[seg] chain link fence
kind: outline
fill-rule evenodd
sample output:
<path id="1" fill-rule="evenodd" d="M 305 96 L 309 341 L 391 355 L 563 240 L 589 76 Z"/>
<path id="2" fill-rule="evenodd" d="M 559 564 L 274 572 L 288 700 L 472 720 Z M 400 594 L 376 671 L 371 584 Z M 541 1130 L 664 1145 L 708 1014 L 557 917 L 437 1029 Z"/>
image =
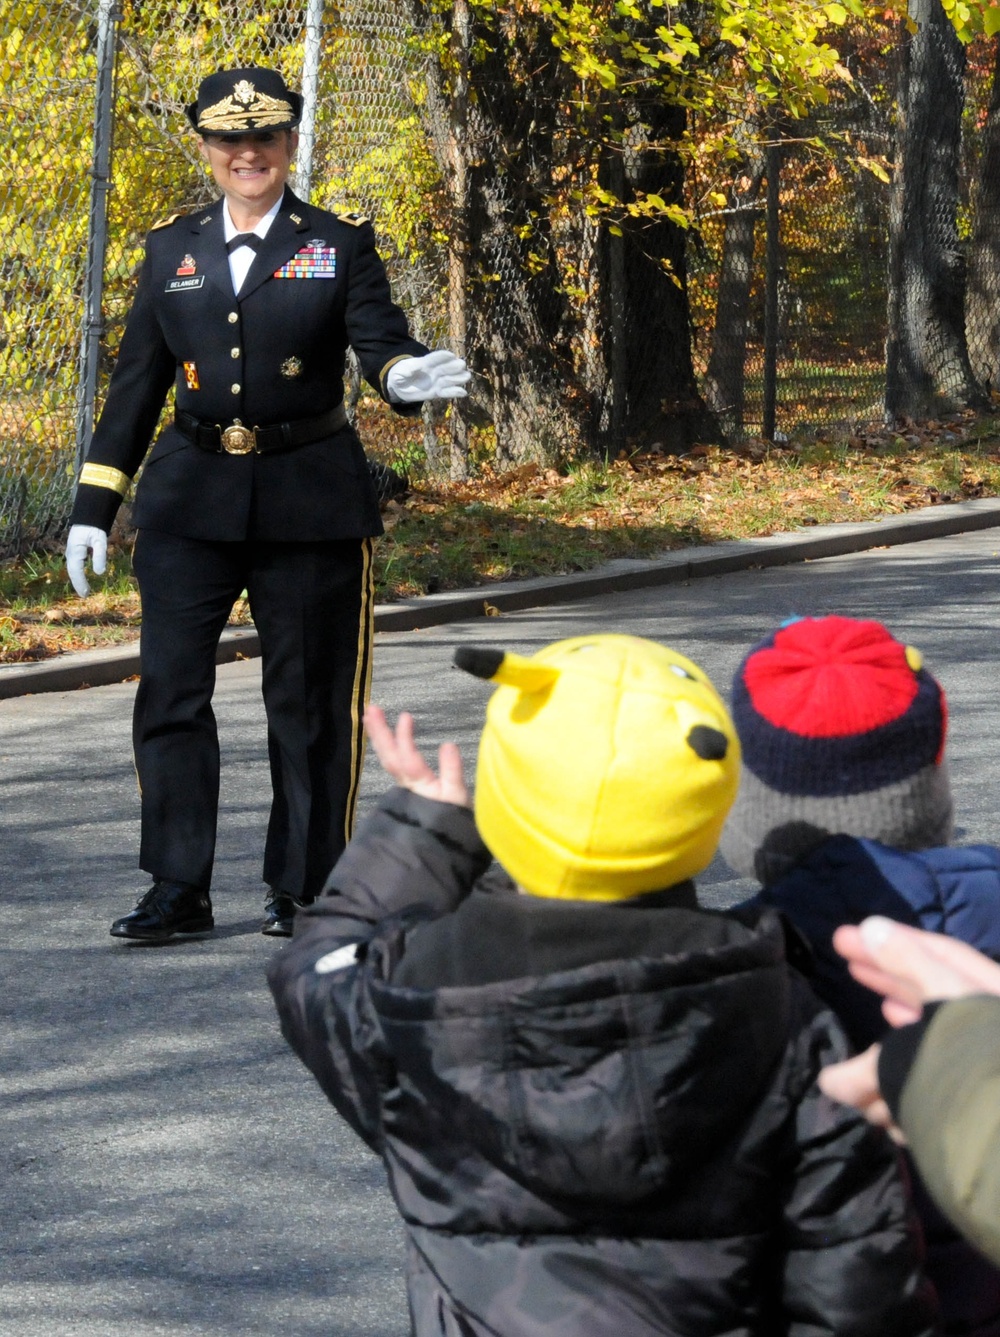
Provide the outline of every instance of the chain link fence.
<path id="1" fill-rule="evenodd" d="M 726 202 L 704 219 L 691 252 L 690 279 L 696 367 L 704 395 L 730 441 L 752 436 L 783 441 L 806 428 L 819 435 L 854 430 L 881 417 L 885 384 L 887 185 L 858 166 L 843 144 L 821 154 L 777 138 L 726 187 Z"/>
<path id="2" fill-rule="evenodd" d="M 91 175 L 96 52 L 92 31 L 94 8 L 90 1 L 15 6 L 2 4 L 4 38 L 0 42 L 0 99 L 8 164 L 0 194 L 0 555 L 9 555 L 30 540 L 57 532 L 65 522 L 73 489 L 76 397 L 80 381 L 81 296 L 84 288 Z"/>
<path id="3" fill-rule="evenodd" d="M 293 186 L 323 208 L 360 210 L 373 217 L 394 290 L 420 340 L 468 355 L 476 373 L 471 400 L 447 409 L 430 405 L 416 422 L 393 415 L 349 367 L 348 404 L 371 455 L 400 469 L 458 476 L 485 461 L 502 468 L 535 457 L 685 447 L 663 426 L 677 405 L 663 401 L 660 378 L 682 373 L 664 312 L 677 290 L 664 271 L 686 272 L 692 324 L 692 383 L 729 441 L 856 428 L 881 416 L 885 382 L 887 240 L 896 53 L 861 34 L 845 57 L 856 80 L 809 124 L 764 124 L 749 104 L 738 158 L 694 160 L 683 186 L 698 215 L 681 252 L 657 253 L 651 229 L 620 241 L 585 206 L 592 190 L 639 183 L 647 145 L 677 130 L 656 107 L 645 108 L 603 142 L 597 126 L 617 123 L 613 103 L 598 107 L 590 127 L 576 120 L 558 60 L 539 73 L 535 33 L 514 28 L 472 33 L 463 0 L 445 16 L 451 64 L 447 89 L 432 50 L 436 29 L 422 0 L 251 0 L 1 0 L 0 95 L 10 167 L 0 188 L 0 558 L 55 540 L 66 526 L 77 468 L 116 356 L 149 226 L 174 211 L 202 208 L 215 193 L 182 111 L 206 71 L 262 63 L 279 68 L 308 101 Z M 988 51 L 970 54 L 960 227 L 963 240 L 997 212 L 976 129 L 998 114 Z M 996 389 L 1000 262 L 971 268 L 969 352 L 982 383 Z"/>

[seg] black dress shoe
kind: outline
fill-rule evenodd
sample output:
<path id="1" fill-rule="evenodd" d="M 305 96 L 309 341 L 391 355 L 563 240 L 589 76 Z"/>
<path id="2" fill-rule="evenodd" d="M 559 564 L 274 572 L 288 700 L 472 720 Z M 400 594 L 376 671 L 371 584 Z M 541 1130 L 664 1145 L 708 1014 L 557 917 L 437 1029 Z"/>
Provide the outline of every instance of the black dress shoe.
<path id="1" fill-rule="evenodd" d="M 296 909 L 311 903 L 311 900 L 298 899 L 287 893 L 273 890 L 265 908 L 265 918 L 260 932 L 272 936 L 291 937 L 293 930 L 293 922 Z"/>
<path id="2" fill-rule="evenodd" d="M 182 882 L 158 879 L 140 900 L 134 910 L 113 923 L 110 930 L 112 936 L 139 940 L 154 941 L 166 940 L 175 935 L 205 933 L 215 928 L 209 894 L 205 889 Z"/>

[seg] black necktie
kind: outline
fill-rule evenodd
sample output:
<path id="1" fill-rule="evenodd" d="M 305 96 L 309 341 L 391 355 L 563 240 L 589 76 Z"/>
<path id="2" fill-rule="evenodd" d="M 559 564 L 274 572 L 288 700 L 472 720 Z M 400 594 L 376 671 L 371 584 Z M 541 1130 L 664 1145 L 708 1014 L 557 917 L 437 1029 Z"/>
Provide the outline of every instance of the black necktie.
<path id="1" fill-rule="evenodd" d="M 227 253 L 231 253 L 238 248 L 242 246 L 247 246 L 256 251 L 261 244 L 262 238 L 253 232 L 235 234 L 226 244 Z"/>

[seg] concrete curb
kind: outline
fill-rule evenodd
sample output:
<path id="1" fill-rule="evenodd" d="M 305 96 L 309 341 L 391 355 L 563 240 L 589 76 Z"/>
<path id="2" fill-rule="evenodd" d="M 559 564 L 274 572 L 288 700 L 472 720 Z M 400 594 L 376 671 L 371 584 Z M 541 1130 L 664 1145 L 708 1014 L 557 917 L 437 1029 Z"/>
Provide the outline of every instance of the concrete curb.
<path id="1" fill-rule="evenodd" d="M 754 539 L 727 542 L 671 552 L 658 559 L 617 559 L 593 570 L 571 575 L 505 582 L 470 590 L 444 593 L 375 606 L 375 631 L 413 630 L 487 615 L 487 610 L 516 611 L 586 598 L 595 595 L 688 581 L 695 578 L 840 555 L 1000 526 L 1000 498 L 983 498 L 865 522 L 837 524 Z M 64 691 L 125 681 L 139 672 L 138 643 L 123 646 L 68 654 L 49 661 L 28 665 L 0 665 L 0 699 L 41 692 Z M 230 628 L 223 633 L 217 657 L 218 664 L 260 656 L 259 635 L 251 628 Z"/>

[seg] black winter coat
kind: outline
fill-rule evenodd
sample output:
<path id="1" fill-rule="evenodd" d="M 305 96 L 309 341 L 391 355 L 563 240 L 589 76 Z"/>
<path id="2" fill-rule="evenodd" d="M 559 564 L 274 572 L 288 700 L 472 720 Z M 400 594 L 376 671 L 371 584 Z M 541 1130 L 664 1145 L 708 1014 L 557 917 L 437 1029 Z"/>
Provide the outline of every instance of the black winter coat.
<path id="1" fill-rule="evenodd" d="M 936 1307 L 922 1279 L 907 1201 L 891 1144 L 855 1113 L 824 1098 L 814 1082 L 820 1066 L 846 1053 L 839 1027 L 785 962 L 781 920 L 768 911 L 755 928 L 697 908 L 691 884 L 617 905 L 548 901 L 473 885 L 490 862 L 468 811 L 394 789 L 348 847 L 319 902 L 297 916 L 294 940 L 268 970 L 284 1033 L 339 1111 L 384 1161 L 407 1234 L 412 1325 L 417 1337 L 780 1337 L 898 1337 L 935 1332 Z"/>

